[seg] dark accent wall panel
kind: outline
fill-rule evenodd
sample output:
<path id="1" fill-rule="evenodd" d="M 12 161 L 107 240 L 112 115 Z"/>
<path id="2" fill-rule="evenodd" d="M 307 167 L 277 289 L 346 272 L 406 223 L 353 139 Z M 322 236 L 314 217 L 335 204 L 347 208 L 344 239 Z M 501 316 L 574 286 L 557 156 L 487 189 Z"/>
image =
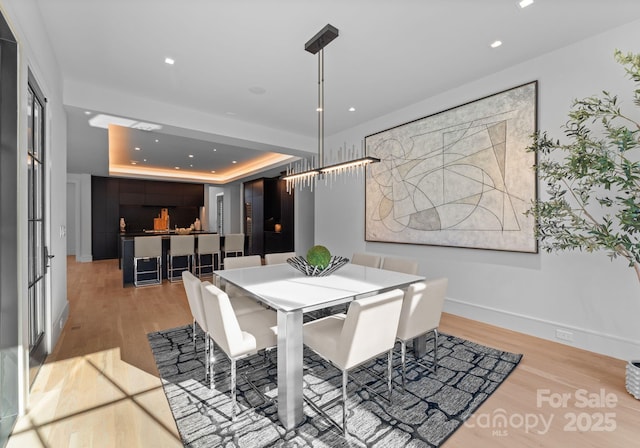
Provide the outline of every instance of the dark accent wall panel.
<path id="1" fill-rule="evenodd" d="M 92 256 L 94 260 L 117 258 L 118 254 L 119 218 L 119 180 L 115 178 L 109 178 L 92 176 Z"/>

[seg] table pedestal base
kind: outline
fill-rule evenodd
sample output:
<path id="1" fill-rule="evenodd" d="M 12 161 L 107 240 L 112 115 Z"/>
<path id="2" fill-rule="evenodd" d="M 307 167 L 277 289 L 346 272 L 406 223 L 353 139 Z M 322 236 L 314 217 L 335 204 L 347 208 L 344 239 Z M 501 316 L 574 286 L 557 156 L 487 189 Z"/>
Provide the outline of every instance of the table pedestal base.
<path id="1" fill-rule="evenodd" d="M 413 339 L 413 346 L 414 354 L 417 359 L 423 358 L 426 354 L 427 350 L 426 347 L 427 335 L 422 335 Z"/>
<path id="2" fill-rule="evenodd" d="M 278 337 L 278 357 L 277 361 L 278 383 L 278 416 L 285 429 L 290 430 L 296 427 L 303 419 L 303 373 L 302 369 L 303 363 L 303 315 L 301 311 L 288 312 L 277 311 Z"/>

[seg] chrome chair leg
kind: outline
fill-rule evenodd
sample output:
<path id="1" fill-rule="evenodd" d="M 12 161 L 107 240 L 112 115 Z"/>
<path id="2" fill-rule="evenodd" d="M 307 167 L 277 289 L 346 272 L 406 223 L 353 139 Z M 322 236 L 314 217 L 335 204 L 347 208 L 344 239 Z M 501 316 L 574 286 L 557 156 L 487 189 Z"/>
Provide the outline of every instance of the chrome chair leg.
<path id="1" fill-rule="evenodd" d="M 215 350 L 215 343 L 211 337 L 207 334 L 208 343 L 207 368 L 209 383 L 209 388 L 211 389 L 213 388 L 214 374 L 214 363 L 213 354 Z"/>
<path id="2" fill-rule="evenodd" d="M 401 343 L 401 357 L 402 379 L 402 385 L 403 391 L 406 391 L 405 381 L 406 375 L 406 345 L 404 341 L 400 341 Z"/>
<path id="3" fill-rule="evenodd" d="M 437 373 L 438 363 L 438 341 L 439 333 L 437 328 L 432 330 L 434 334 L 433 343 L 433 353 L 432 366 L 425 365 L 421 362 L 414 356 L 412 362 L 424 368 L 425 369 L 434 373 Z M 405 384 L 406 372 L 406 345 L 404 341 L 400 340 L 401 348 L 402 379 L 402 384 L 403 390 L 406 390 Z"/>
<path id="4" fill-rule="evenodd" d="M 303 400 L 319 414 L 323 416 L 328 422 L 346 437 L 348 433 L 347 428 L 347 386 L 349 378 L 348 370 L 342 371 L 343 384 L 342 385 L 342 394 L 335 397 L 327 402 L 323 403 L 322 407 L 303 395 Z M 392 391 L 393 385 L 392 377 L 393 367 L 393 349 L 388 352 L 387 378 L 384 378 L 367 367 L 359 366 L 362 368 L 380 381 L 386 382 L 389 389 L 389 393 L 387 397 L 353 377 L 351 379 L 357 386 L 364 389 L 383 400 L 387 400 L 391 404 Z M 342 425 L 340 425 L 339 420 L 335 419 L 328 414 L 325 410 L 333 406 L 332 405 L 341 400 L 342 402 Z"/>
<path id="5" fill-rule="evenodd" d="M 236 417 L 236 363 L 235 359 L 231 359 L 231 394 L 232 416 L 232 421 L 235 421 Z"/>
<path id="6" fill-rule="evenodd" d="M 208 333 L 205 333 L 205 380 L 206 382 L 209 377 L 209 366 L 211 362 L 211 338 L 210 338 Z"/>
<path id="7" fill-rule="evenodd" d="M 438 363 L 438 355 L 437 351 L 438 347 L 438 339 L 439 333 L 437 329 L 437 328 L 433 330 L 434 334 L 434 344 L 433 365 L 433 369 L 434 373 L 437 373 Z"/>
<path id="8" fill-rule="evenodd" d="M 347 414 L 346 410 L 347 404 L 347 393 L 348 373 L 345 369 L 342 373 L 342 389 L 343 419 L 343 423 L 342 428 L 343 432 L 343 436 L 347 437 Z"/>
<path id="9" fill-rule="evenodd" d="M 245 358 L 232 359 L 227 357 L 230 362 L 230 398 L 232 407 L 231 420 L 235 422 L 239 408 L 237 404 L 237 378 L 239 374 L 246 382 L 260 397 L 264 403 L 275 404 L 277 400 L 268 396 L 258 388 L 248 376 L 247 371 L 249 370 L 253 373 L 270 368 L 268 364 L 262 367 L 257 367 L 249 363 L 246 365 L 238 367 L 238 361 Z M 209 373 L 209 387 L 212 391 L 214 387 L 214 381 L 217 381 L 217 376 L 224 372 L 215 372 L 214 359 L 212 354 L 215 350 L 215 342 L 213 338 L 209 338 L 211 345 L 209 352 L 209 366 L 207 370 Z M 265 358 L 272 364 L 267 355 Z"/>
<path id="10" fill-rule="evenodd" d="M 388 359 L 387 378 L 387 382 L 389 397 L 389 401 L 391 404 L 392 394 L 392 364 L 393 350 L 390 350 L 388 354 Z"/>

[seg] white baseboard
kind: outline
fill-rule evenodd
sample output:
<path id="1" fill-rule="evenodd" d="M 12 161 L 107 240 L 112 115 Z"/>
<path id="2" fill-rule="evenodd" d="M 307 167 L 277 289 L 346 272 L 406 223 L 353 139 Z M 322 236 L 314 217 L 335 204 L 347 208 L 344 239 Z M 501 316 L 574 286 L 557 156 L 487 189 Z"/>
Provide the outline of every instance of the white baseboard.
<path id="1" fill-rule="evenodd" d="M 456 299 L 447 298 L 445 302 L 444 311 L 448 313 L 534 336 L 582 349 L 591 351 L 624 360 L 640 359 L 640 341 L 634 340 L 548 320 L 541 319 L 517 313 L 471 303 Z M 572 341 L 561 340 L 556 337 L 557 329 L 571 337 Z"/>
<path id="2" fill-rule="evenodd" d="M 76 261 L 79 262 L 92 262 L 92 255 L 88 255 L 84 254 L 86 255 L 76 255 Z"/>
<path id="3" fill-rule="evenodd" d="M 51 328 L 50 343 L 48 349 L 48 351 L 50 354 L 59 339 L 60 335 L 69 316 L 69 303 L 67 300 L 63 309 L 58 317 L 53 321 Z"/>

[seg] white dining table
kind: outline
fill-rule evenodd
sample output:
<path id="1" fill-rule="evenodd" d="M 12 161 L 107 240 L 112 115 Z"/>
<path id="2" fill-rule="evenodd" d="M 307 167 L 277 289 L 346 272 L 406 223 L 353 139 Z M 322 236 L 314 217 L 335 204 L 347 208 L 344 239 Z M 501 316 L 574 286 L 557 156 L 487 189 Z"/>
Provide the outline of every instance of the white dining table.
<path id="1" fill-rule="evenodd" d="M 277 333 L 278 416 L 285 429 L 294 429 L 303 419 L 303 313 L 326 308 L 363 297 L 397 288 L 404 288 L 415 282 L 423 281 L 425 277 L 352 264 L 348 263 L 330 275 L 321 277 L 306 276 L 287 263 L 255 267 L 215 271 L 218 286 L 224 281 L 234 285 L 261 302 L 277 311 Z"/>

